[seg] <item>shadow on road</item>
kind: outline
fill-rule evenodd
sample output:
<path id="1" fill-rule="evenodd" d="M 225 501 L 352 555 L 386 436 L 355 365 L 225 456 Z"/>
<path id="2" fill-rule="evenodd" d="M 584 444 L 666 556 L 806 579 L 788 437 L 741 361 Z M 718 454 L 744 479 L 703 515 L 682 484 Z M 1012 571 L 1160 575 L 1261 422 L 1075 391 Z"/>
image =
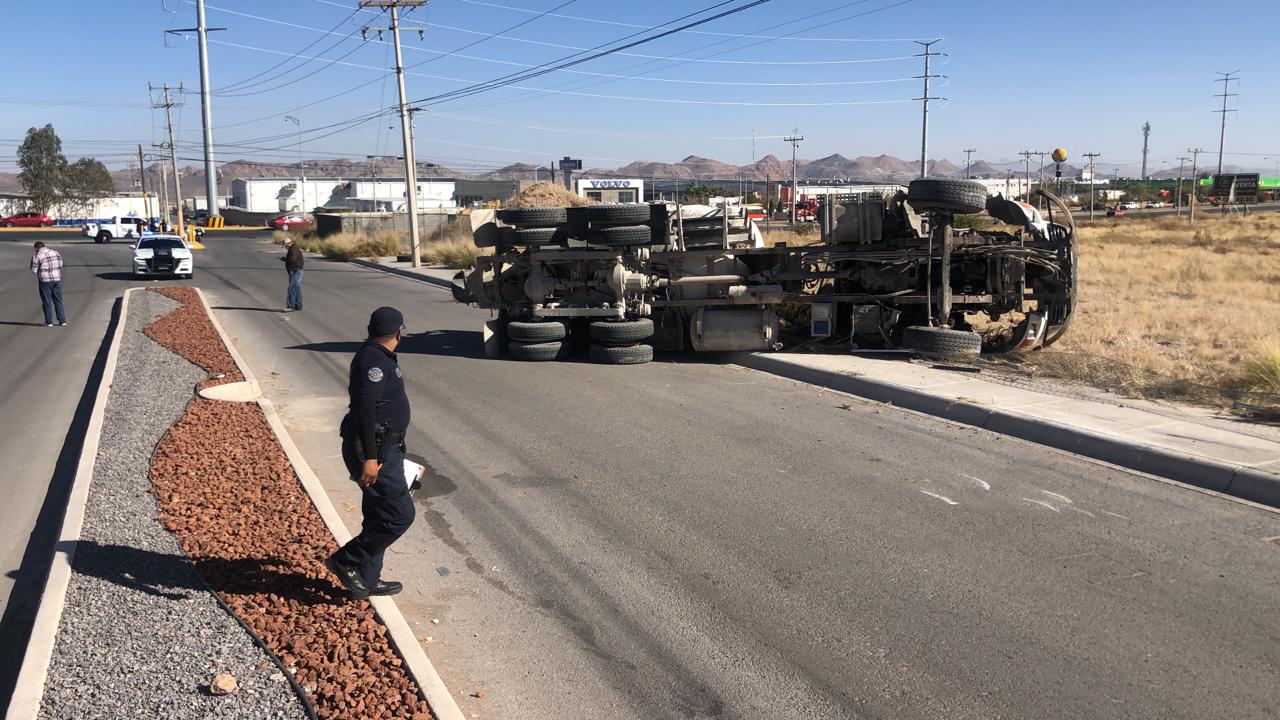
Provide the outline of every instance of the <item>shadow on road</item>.
<path id="1" fill-rule="evenodd" d="M 220 558 L 189 558 L 179 553 L 162 553 L 133 547 L 87 541 L 74 542 L 74 568 L 76 573 L 101 579 L 135 591 L 171 600 L 186 600 L 193 594 L 212 589 L 223 595 L 242 595 L 269 593 L 308 605 L 333 604 L 346 601 L 346 591 L 327 581 L 309 577 L 290 568 L 290 561 L 267 558 L 224 559 Z M 72 543 L 59 543 L 58 552 L 70 552 Z"/>
<path id="2" fill-rule="evenodd" d="M 242 311 L 275 313 L 280 314 L 285 311 L 276 308 L 254 307 L 226 306 L 212 306 L 212 309 L 217 310 Z"/>
<path id="3" fill-rule="evenodd" d="M 401 354 L 415 354 L 484 359 L 482 333 L 475 331 L 445 330 L 437 330 L 424 333 L 405 335 L 396 351 Z M 289 346 L 285 349 L 330 353 L 353 354 L 364 345 L 364 341 L 330 341 Z"/>
<path id="4" fill-rule="evenodd" d="M 45 323 L 39 322 L 27 322 L 5 321 L 0 321 L 0 325 L 20 326 L 37 327 L 43 327 Z"/>
<path id="5" fill-rule="evenodd" d="M 0 623 L 0 716 L 5 714 L 11 698 L 52 561 L 54 548 L 61 531 L 63 516 L 77 468 L 89 420 L 103 376 L 111 339 L 120 320 L 121 300 L 116 299 L 112 308 L 110 321 L 97 351 L 46 490 L 46 495 L 31 532 L 19 567 L 7 575 L 15 580 Z"/>

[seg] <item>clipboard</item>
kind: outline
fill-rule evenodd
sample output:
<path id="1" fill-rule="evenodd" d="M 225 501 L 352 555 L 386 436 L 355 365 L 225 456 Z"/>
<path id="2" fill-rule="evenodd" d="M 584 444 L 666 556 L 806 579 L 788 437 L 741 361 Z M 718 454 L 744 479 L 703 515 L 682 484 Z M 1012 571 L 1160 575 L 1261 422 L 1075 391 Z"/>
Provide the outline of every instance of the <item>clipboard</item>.
<path id="1" fill-rule="evenodd" d="M 422 487 L 421 480 L 425 474 L 426 468 L 422 465 L 407 458 L 403 459 L 403 467 L 404 475 L 408 491 L 412 493 Z"/>

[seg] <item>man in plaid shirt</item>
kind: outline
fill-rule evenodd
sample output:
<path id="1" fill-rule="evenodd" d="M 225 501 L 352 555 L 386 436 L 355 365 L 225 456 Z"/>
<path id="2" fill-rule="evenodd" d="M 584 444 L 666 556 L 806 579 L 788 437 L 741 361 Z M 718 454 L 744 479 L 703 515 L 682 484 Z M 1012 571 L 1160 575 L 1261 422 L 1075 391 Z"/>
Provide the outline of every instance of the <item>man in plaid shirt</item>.
<path id="1" fill-rule="evenodd" d="M 53 314 L 50 309 L 55 310 L 59 325 L 66 326 L 61 289 L 61 272 L 63 265 L 62 256 L 55 250 L 45 247 L 44 242 L 36 242 L 34 246 L 35 252 L 30 263 L 30 271 L 37 275 L 45 325 L 49 327 L 53 327 Z"/>

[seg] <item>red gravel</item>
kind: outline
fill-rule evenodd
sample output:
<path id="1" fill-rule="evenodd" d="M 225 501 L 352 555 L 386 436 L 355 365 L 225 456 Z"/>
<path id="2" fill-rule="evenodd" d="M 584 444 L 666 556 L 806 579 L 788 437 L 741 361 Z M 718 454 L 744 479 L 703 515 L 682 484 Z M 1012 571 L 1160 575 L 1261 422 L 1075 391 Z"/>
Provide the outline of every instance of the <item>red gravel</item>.
<path id="1" fill-rule="evenodd" d="M 321 563 L 336 548 L 335 541 L 306 494 L 258 405 L 195 398 L 156 450 L 150 467 L 163 522 L 175 535 L 204 578 L 243 621 L 259 635 L 288 668 L 296 668 L 295 680 L 305 689 L 320 718 L 431 718 L 430 711 L 368 602 L 350 600 Z M 150 336 L 196 364 L 231 377 L 232 361 L 192 291 L 186 288 L 161 290 L 185 305 L 146 329 Z"/>
<path id="2" fill-rule="evenodd" d="M 211 376 L 200 385 L 206 387 L 245 380 L 230 353 L 225 347 L 217 331 L 208 317 L 195 290 L 188 287 L 163 287 L 148 289 L 181 303 L 181 307 L 158 320 L 143 330 L 147 335 L 184 358 L 208 371 Z"/>

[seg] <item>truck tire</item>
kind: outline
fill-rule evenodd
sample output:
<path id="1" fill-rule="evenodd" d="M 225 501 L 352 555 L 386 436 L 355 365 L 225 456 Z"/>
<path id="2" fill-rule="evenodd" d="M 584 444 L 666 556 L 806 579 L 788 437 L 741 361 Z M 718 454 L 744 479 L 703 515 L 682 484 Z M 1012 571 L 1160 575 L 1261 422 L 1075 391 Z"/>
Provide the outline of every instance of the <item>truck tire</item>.
<path id="1" fill-rule="evenodd" d="M 538 362 L 568 359 L 570 347 L 567 343 L 560 341 L 533 343 L 528 343 L 516 341 L 511 341 L 508 345 L 508 353 L 511 358 L 519 361 Z"/>
<path id="2" fill-rule="evenodd" d="M 605 227 L 591 233 L 588 242 L 594 244 L 600 244 L 610 246 L 625 246 L 648 245 L 652 244 L 652 235 L 650 227 L 646 225 L 622 225 L 620 226 Z"/>
<path id="3" fill-rule="evenodd" d="M 497 210 L 496 217 L 501 221 L 507 224 L 522 228 L 545 228 L 554 227 L 566 221 L 566 209 L 562 208 L 505 208 Z"/>
<path id="4" fill-rule="evenodd" d="M 648 204 L 626 203 L 583 206 L 576 210 L 586 221 L 597 224 L 634 225 L 648 222 L 650 218 L 650 209 Z"/>
<path id="5" fill-rule="evenodd" d="M 945 356 L 978 355 L 981 351 L 981 336 L 973 332 L 926 326 L 910 326 L 904 329 L 903 346 L 926 355 Z"/>
<path id="6" fill-rule="evenodd" d="M 549 227 L 545 228 L 508 228 L 504 230 L 504 241 L 506 245 L 527 246 L 539 246 L 551 244 L 560 244 L 568 240 L 568 232 L 562 228 Z"/>
<path id="7" fill-rule="evenodd" d="M 653 345 L 643 344 L 624 346 L 613 346 L 597 344 L 592 344 L 589 349 L 589 357 L 592 362 L 601 364 L 616 365 L 631 365 L 647 363 L 653 360 Z"/>
<path id="8" fill-rule="evenodd" d="M 98 243 L 110 243 L 112 240 L 112 236 L 109 232 L 105 231 L 100 231 L 95 238 Z"/>
<path id="9" fill-rule="evenodd" d="M 985 211 L 988 194 L 986 189 L 982 184 L 967 180 L 949 180 L 924 178 L 911 181 L 908 187 L 907 202 L 918 212 L 933 210 L 941 210 L 964 214 L 972 214 Z"/>
<path id="10" fill-rule="evenodd" d="M 545 343 L 562 340 L 567 336 L 567 329 L 564 323 L 555 321 L 547 322 L 532 322 L 512 321 L 507 324 L 507 331 L 509 339 L 524 343 Z"/>
<path id="11" fill-rule="evenodd" d="M 590 323 L 590 335 L 593 340 L 606 345 L 628 345 L 640 342 L 652 337 L 654 330 L 654 323 L 649 317 L 636 320 L 626 321 L 598 321 Z"/>

